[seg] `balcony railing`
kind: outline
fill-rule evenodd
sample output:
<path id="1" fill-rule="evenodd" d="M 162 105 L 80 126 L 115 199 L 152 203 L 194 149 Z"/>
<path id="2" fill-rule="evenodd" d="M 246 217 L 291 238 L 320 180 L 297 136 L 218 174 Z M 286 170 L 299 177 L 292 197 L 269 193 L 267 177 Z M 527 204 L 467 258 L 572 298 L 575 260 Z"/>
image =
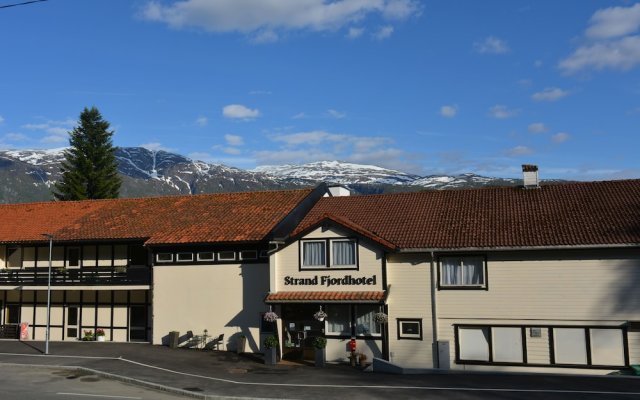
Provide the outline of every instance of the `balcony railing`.
<path id="1" fill-rule="evenodd" d="M 74 285 L 149 285 L 151 276 L 151 268 L 147 267 L 132 266 L 130 267 L 113 267 L 69 268 L 62 270 L 56 268 L 52 269 L 51 280 L 51 286 Z M 48 268 L 29 268 L 27 269 L 0 269 L 0 285 L 11 285 L 15 284 L 30 285 L 42 285 L 46 286 L 48 283 Z"/>

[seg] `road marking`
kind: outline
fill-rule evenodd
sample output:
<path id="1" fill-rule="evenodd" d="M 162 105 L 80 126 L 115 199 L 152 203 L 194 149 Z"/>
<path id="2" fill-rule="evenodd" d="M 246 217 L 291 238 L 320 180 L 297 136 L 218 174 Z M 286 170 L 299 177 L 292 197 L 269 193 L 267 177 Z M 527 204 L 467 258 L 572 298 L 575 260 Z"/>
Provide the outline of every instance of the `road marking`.
<path id="1" fill-rule="evenodd" d="M 12 353 L 0 353 L 0 355 L 15 356 L 37 357 L 44 358 L 69 358 L 90 359 L 113 360 L 117 360 L 122 359 L 119 357 L 111 357 L 89 356 L 81 356 L 59 355 L 54 355 L 34 354 Z"/>
<path id="2" fill-rule="evenodd" d="M 125 399 L 141 400 L 143 398 L 139 397 L 122 396 L 110 395 L 104 395 L 92 394 L 78 393 L 64 392 L 55 393 L 58 395 L 73 396 L 94 397 L 104 398 Z"/>
<path id="3" fill-rule="evenodd" d="M 314 388 L 361 389 L 414 390 L 437 391 L 494 392 L 538 393 L 569 394 L 615 395 L 640 396 L 640 392 L 593 391 L 585 390 L 524 389 L 510 388 L 477 388 L 455 387 L 412 386 L 361 385 L 347 385 L 313 384 L 279 383 L 268 382 L 264 383 L 258 382 L 245 382 L 181 372 L 142 363 L 131 360 L 120 358 L 120 360 L 141 366 L 181 375 L 240 385 L 259 386 L 293 387 Z"/>

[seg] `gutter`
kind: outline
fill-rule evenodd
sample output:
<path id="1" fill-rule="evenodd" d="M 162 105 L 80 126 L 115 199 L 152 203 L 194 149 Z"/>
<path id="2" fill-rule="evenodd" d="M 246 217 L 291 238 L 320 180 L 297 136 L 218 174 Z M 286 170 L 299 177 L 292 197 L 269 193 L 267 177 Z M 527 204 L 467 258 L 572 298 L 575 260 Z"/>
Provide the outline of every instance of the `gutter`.
<path id="1" fill-rule="evenodd" d="M 631 244 L 613 244 L 591 245 L 570 245 L 548 246 L 524 246 L 502 247 L 472 247 L 450 248 L 404 248 L 396 250 L 399 253 L 428 253 L 437 252 L 448 253 L 464 251 L 502 251 L 525 250 L 559 250 L 582 249 L 603 249 L 626 248 L 633 248 L 640 247 L 640 243 L 633 243 Z"/>
<path id="2" fill-rule="evenodd" d="M 433 250 L 430 252 L 431 258 L 430 262 L 431 280 L 431 309 L 432 323 L 433 349 L 433 353 L 434 367 L 438 369 L 440 368 L 439 350 L 438 343 L 438 324 L 437 307 L 436 284 L 437 277 L 434 260 L 435 259 Z"/>

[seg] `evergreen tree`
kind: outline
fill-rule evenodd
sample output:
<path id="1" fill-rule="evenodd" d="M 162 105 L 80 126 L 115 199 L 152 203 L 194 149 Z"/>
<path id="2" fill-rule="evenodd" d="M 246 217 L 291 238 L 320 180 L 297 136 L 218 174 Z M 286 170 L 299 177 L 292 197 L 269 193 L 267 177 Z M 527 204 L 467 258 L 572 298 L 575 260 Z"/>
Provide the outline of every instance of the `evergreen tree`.
<path id="1" fill-rule="evenodd" d="M 103 119 L 97 108 L 93 107 L 89 109 L 85 108 L 80 115 L 79 124 L 70 133 L 70 148 L 64 151 L 65 159 L 61 165 L 62 178 L 56 183 L 54 195 L 57 200 L 75 200 L 117 198 L 120 190 L 121 180 L 118 174 L 114 148 L 111 138 L 114 132 L 109 130 L 109 123 Z"/>

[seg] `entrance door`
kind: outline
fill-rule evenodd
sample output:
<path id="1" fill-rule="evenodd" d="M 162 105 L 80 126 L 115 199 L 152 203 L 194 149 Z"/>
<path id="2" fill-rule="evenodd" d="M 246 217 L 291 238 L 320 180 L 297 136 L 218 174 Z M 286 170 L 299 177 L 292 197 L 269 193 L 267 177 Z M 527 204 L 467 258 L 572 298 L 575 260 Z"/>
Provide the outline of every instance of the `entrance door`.
<path id="1" fill-rule="evenodd" d="M 20 310 L 21 308 L 19 304 L 7 304 L 6 308 L 5 317 L 5 324 L 19 324 L 20 322 Z"/>
<path id="2" fill-rule="evenodd" d="M 79 306 L 67 306 L 66 310 L 65 339 L 68 340 L 75 340 L 79 338 Z"/>
<path id="3" fill-rule="evenodd" d="M 314 360 L 315 354 L 315 350 L 312 345 L 313 339 L 318 336 L 324 336 L 324 322 L 317 321 L 313 318 L 313 314 L 319 310 L 319 305 L 305 304 L 287 304 L 282 306 L 283 332 L 283 336 L 282 340 L 283 346 L 283 358 L 291 360 Z"/>
<path id="4" fill-rule="evenodd" d="M 147 341 L 147 306 L 130 306 L 129 331 L 129 341 Z"/>

